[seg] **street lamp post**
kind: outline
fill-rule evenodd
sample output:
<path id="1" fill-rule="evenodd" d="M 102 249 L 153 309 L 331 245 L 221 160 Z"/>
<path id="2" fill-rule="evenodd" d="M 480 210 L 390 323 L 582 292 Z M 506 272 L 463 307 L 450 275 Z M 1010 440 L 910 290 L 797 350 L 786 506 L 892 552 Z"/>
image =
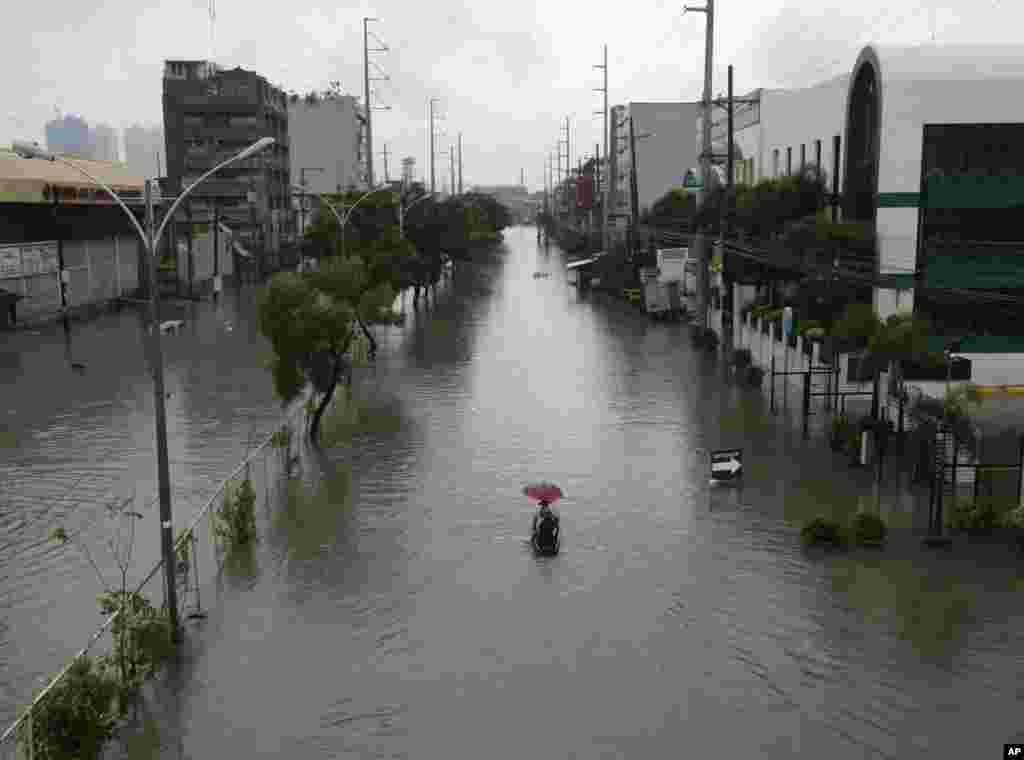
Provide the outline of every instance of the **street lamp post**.
<path id="1" fill-rule="evenodd" d="M 386 189 L 384 185 L 380 185 L 371 189 L 366 192 L 354 203 L 350 206 L 347 206 L 347 211 L 343 219 L 340 220 L 341 230 L 341 253 L 344 258 L 345 252 L 345 227 L 352 213 L 355 209 L 364 199 L 377 192 Z"/>
<path id="2" fill-rule="evenodd" d="M 340 227 L 342 224 L 342 218 L 337 209 L 336 206 L 329 201 L 321 194 L 308 194 L 312 197 L 315 198 L 324 205 L 332 212 Z M 305 188 L 293 185 L 292 190 L 299 190 L 305 193 Z"/>
<path id="3" fill-rule="evenodd" d="M 400 239 L 405 239 L 404 232 L 404 218 L 405 214 L 411 207 L 424 200 L 433 197 L 434 193 L 428 193 L 418 198 L 406 206 L 400 195 L 399 202 L 399 231 Z"/>
<path id="4" fill-rule="evenodd" d="M 156 257 L 160 240 L 165 229 L 180 205 L 196 187 L 219 170 L 237 161 L 242 160 L 275 143 L 274 138 L 264 137 L 231 158 L 209 170 L 177 197 L 165 216 L 159 228 L 156 229 L 152 185 L 152 180 L 145 180 L 145 218 L 143 227 L 121 198 L 107 185 L 73 162 L 41 149 L 34 143 L 15 141 L 13 147 L 16 153 L 28 158 L 40 158 L 62 163 L 77 171 L 102 188 L 121 208 L 129 218 L 140 236 L 146 249 L 149 287 L 150 347 L 154 386 L 155 416 L 161 532 L 161 543 L 165 580 L 165 593 L 174 642 L 181 640 L 178 619 L 168 450 L 162 349 L 160 339 Z"/>

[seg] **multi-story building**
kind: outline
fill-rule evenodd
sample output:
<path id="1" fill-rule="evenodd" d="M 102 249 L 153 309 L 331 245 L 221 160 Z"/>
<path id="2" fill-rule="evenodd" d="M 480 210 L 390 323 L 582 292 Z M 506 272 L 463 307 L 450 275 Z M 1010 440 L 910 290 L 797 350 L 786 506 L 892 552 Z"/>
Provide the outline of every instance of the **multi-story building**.
<path id="1" fill-rule="evenodd" d="M 125 161 L 132 173 L 138 176 L 149 178 L 163 177 L 166 165 L 165 152 L 166 147 L 163 130 L 160 126 L 147 127 L 136 124 L 124 130 L 125 156 Z"/>
<path id="2" fill-rule="evenodd" d="M 289 200 L 291 179 L 287 95 L 257 73 L 237 68 L 228 71 L 209 61 L 169 60 L 164 63 L 163 100 L 168 189 L 175 193 L 192 184 L 204 173 L 263 137 L 274 137 L 276 144 L 217 173 L 194 191 L 180 220 L 201 218 L 208 223 L 215 214 L 255 250 L 257 256 L 276 255 L 284 226 L 293 223 Z"/>
<path id="3" fill-rule="evenodd" d="M 362 146 L 365 121 L 362 104 L 353 96 L 329 94 L 325 96 L 290 96 L 288 107 L 288 131 L 290 142 L 291 183 L 298 186 L 305 182 L 311 193 L 333 193 L 355 188 L 363 185 Z"/>
<path id="4" fill-rule="evenodd" d="M 91 152 L 92 138 L 87 122 L 80 117 L 72 115 L 66 115 L 61 118 L 55 119 L 47 123 L 45 127 L 47 144 L 49 150 L 53 152 L 81 158 L 90 158 Z"/>
<path id="5" fill-rule="evenodd" d="M 91 146 L 90 158 L 97 161 L 112 162 L 120 162 L 119 136 L 117 131 L 111 126 L 104 124 L 98 124 L 90 128 Z"/>

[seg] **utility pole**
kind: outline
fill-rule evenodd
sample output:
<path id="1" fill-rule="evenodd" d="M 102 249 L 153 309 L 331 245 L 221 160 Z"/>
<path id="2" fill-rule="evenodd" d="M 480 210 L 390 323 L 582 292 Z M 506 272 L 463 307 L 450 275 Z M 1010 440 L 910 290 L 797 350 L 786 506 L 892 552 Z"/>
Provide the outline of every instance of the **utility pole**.
<path id="1" fill-rule="evenodd" d="M 634 254 L 638 244 L 638 218 L 639 214 L 638 203 L 638 193 L 636 153 L 636 140 L 632 113 L 629 118 L 630 151 L 631 161 L 631 187 L 630 185 L 632 211 L 631 218 L 631 230 L 632 228 L 631 241 L 630 256 L 631 258 Z"/>
<path id="2" fill-rule="evenodd" d="M 372 109 L 370 96 L 369 71 L 368 26 L 369 18 L 364 18 L 364 73 L 365 111 L 367 143 L 367 178 L 368 188 L 374 187 L 373 176 L 372 120 Z"/>
<path id="3" fill-rule="evenodd" d="M 600 113 L 603 117 L 603 141 L 604 149 L 603 153 L 605 164 L 609 164 L 609 152 L 608 148 L 609 136 L 608 85 L 608 58 L 607 45 L 603 45 L 603 63 L 593 67 L 603 70 L 603 87 L 594 89 L 603 93 L 603 109 Z M 604 178 L 604 184 L 601 183 L 601 174 L 598 168 L 598 185 L 597 190 L 600 194 L 602 207 L 601 230 L 601 248 L 606 249 L 608 245 L 607 236 L 608 204 L 608 176 Z M 598 159 L 597 165 L 600 166 L 600 155 L 595 148 Z"/>
<path id="4" fill-rule="evenodd" d="M 685 11 L 702 12 L 706 15 L 705 76 L 702 104 L 702 137 L 701 166 L 703 203 L 707 202 L 710 190 L 711 156 L 712 151 L 711 138 L 712 74 L 713 48 L 714 0 L 706 0 L 706 6 L 702 7 L 683 6 Z M 698 231 L 695 241 L 699 252 L 698 277 L 698 327 L 706 328 L 708 320 L 708 306 L 710 285 L 709 278 L 709 237 L 702 231 Z"/>
<path id="5" fill-rule="evenodd" d="M 371 50 L 368 46 L 369 37 L 368 22 L 380 20 L 375 18 L 364 17 L 364 76 L 367 146 L 367 177 L 368 189 L 374 187 L 373 157 L 372 112 L 370 81 L 382 81 L 390 78 L 387 76 L 371 78 L 369 70 L 370 61 L 368 56 L 372 52 L 387 52 L 388 48 L 382 43 L 382 47 Z"/>
<path id="6" fill-rule="evenodd" d="M 461 131 L 458 136 L 458 188 L 460 196 L 463 192 L 463 180 L 462 135 Z"/>
<path id="7" fill-rule="evenodd" d="M 388 157 L 388 150 L 387 145 L 385 142 L 383 153 L 384 162 L 385 178 L 385 182 L 389 182 Z"/>
<path id="8" fill-rule="evenodd" d="M 431 193 L 436 193 L 435 157 L 436 152 L 435 143 L 435 124 L 434 103 L 438 98 L 430 98 L 429 104 L 430 122 L 430 179 Z"/>
<path id="9" fill-rule="evenodd" d="M 161 544 L 165 584 L 165 593 L 173 642 L 180 642 L 177 599 L 176 568 L 172 522 L 172 510 L 166 418 L 164 374 L 162 351 L 160 343 L 159 300 L 156 273 L 158 253 L 155 244 L 155 217 L 153 203 L 152 181 L 145 181 L 145 227 L 147 240 L 148 268 L 150 291 L 149 314 L 149 341 L 151 356 L 151 367 L 154 379 L 155 421 L 157 444 L 159 511 L 161 524 Z"/>
<path id="10" fill-rule="evenodd" d="M 455 174 L 455 153 L 451 146 L 450 146 L 448 150 L 450 161 L 450 183 L 451 195 L 456 195 Z"/>
<path id="11" fill-rule="evenodd" d="M 728 86 L 727 93 L 728 101 L 727 124 L 727 162 L 726 192 L 722 208 L 722 219 L 720 224 L 721 254 L 721 270 L 724 304 L 728 305 L 727 313 L 732 317 L 735 307 L 733 296 L 733 285 L 728 271 L 725 245 L 730 219 L 729 213 L 735 196 L 734 191 L 734 106 L 733 67 L 730 63 L 728 67 Z M 729 339 L 726 349 L 732 351 L 733 327 L 733 319 L 731 318 L 724 323 L 729 326 L 727 332 Z"/>

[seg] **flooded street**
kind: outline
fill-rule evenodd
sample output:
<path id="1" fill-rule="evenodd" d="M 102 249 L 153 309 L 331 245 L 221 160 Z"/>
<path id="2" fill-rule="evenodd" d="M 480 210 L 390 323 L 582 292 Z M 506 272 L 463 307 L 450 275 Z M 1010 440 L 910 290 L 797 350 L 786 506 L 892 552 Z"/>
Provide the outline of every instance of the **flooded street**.
<path id="1" fill-rule="evenodd" d="M 461 758 L 826 757 L 840 759 L 993 757 L 1004 742 L 1024 738 L 1024 695 L 1017 682 L 1024 640 L 1024 574 L 1011 550 L 960 546 L 948 555 L 927 553 L 912 536 L 912 498 L 894 485 L 879 500 L 897 535 L 884 551 L 832 554 L 800 548 L 799 524 L 826 504 L 843 513 L 874 504 L 869 473 L 851 471 L 818 434 L 804 443 L 794 418 L 770 415 L 761 392 L 732 387 L 719 362 L 691 349 L 687 326 L 650 323 L 634 309 L 597 295 L 582 298 L 566 283 L 563 253 L 537 247 L 534 228 L 507 229 L 502 250 L 459 277 L 399 327 L 381 329 L 377 365 L 357 371 L 354 393 L 369 413 L 349 442 L 304 458 L 302 479 L 288 484 L 286 500 L 260 526 L 263 536 L 246 571 L 218 584 L 206 621 L 191 623 L 186 663 L 167 675 L 141 721 L 154 758 Z M 25 684 L 78 648 L 96 623 L 95 586 L 76 554 L 40 543 L 53 522 L 91 517 L 58 495 L 89 473 L 68 499 L 122 491 L 137 476 L 139 494 L 154 494 L 152 403 L 138 321 L 121 316 L 76 329 L 74 352 L 93 359 L 82 377 L 67 370 L 60 329 L 35 353 L 28 334 L 8 338 L 3 348 L 5 401 L 18 447 L 0 452 L 3 482 L 0 676 L 5 722 L 28 691 Z M 192 508 L 242 456 L 250 429 L 265 435 L 279 415 L 248 300 L 225 302 L 220 317 L 206 304 L 181 336 L 167 339 L 172 479 Z M 543 478 L 562 485 L 563 549 L 557 557 L 535 558 L 526 543 L 532 505 L 520 494 L 524 483 Z M 706 449 L 744 447 L 744 488 L 709 488 Z"/>

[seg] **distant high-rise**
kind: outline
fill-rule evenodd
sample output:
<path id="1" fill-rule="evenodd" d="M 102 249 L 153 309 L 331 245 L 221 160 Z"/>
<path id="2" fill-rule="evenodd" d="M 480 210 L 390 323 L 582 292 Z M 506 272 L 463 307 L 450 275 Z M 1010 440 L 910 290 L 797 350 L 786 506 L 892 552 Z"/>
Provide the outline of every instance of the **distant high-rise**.
<path id="1" fill-rule="evenodd" d="M 414 181 L 415 165 L 415 157 L 404 157 L 401 162 L 402 168 L 402 182 L 406 184 L 410 184 Z"/>
<path id="2" fill-rule="evenodd" d="M 137 124 L 124 129 L 125 153 L 125 161 L 130 169 L 135 175 L 150 178 L 165 176 L 166 167 L 164 135 L 161 126 L 146 127 Z"/>
<path id="3" fill-rule="evenodd" d="M 114 162 L 120 162 L 119 137 L 117 131 L 108 125 L 104 124 L 98 124 L 90 129 L 91 145 L 91 151 L 89 157 L 94 160 Z"/>
<path id="4" fill-rule="evenodd" d="M 61 118 L 55 119 L 47 123 L 45 127 L 48 151 L 84 158 L 90 157 L 92 152 L 92 137 L 87 122 L 80 117 L 72 115 L 66 115 Z"/>

